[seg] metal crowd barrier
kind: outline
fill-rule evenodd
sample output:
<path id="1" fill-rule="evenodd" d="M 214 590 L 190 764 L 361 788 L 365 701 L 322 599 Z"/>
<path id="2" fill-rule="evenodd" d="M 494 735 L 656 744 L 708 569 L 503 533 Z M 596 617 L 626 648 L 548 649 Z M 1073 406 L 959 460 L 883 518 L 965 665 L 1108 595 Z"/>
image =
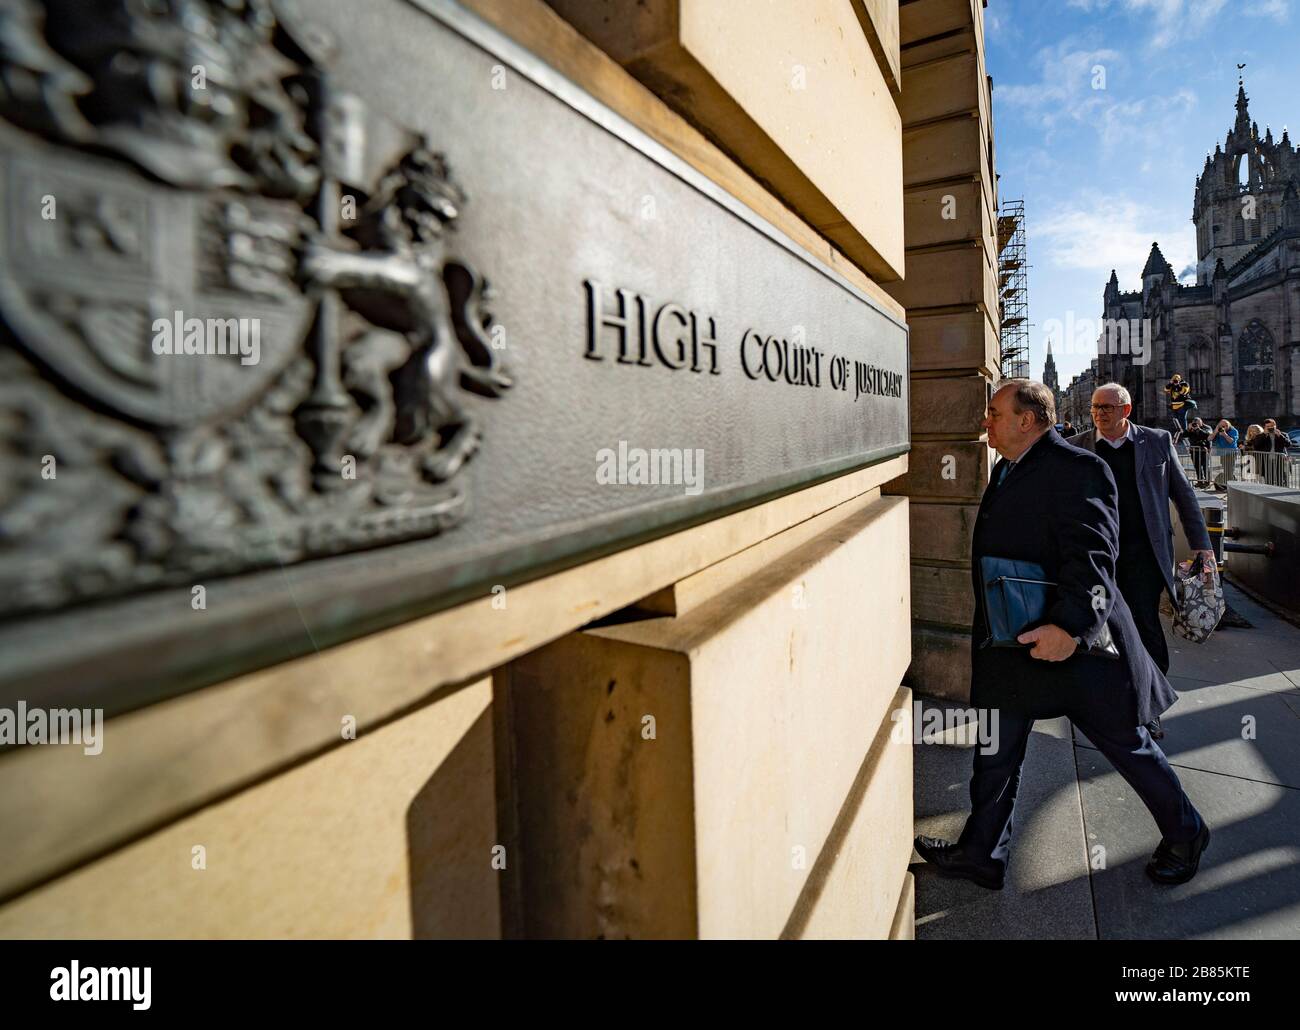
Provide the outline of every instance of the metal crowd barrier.
<path id="1" fill-rule="evenodd" d="M 1242 450 L 1230 451 L 1191 447 L 1180 453 L 1183 468 L 1192 482 L 1203 489 L 1216 488 L 1226 490 L 1228 482 L 1236 481 L 1266 484 L 1300 490 L 1300 455 Z"/>

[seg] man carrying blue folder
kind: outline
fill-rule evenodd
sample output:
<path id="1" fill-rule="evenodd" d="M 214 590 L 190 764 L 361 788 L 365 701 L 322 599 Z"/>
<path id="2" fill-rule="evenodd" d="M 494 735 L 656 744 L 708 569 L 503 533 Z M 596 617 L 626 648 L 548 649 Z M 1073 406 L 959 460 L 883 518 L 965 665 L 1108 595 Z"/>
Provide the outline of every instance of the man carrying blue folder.
<path id="1" fill-rule="evenodd" d="M 1041 383 L 1017 380 L 997 388 L 983 423 L 990 445 L 1001 455 L 982 499 L 974 530 L 972 560 L 976 608 L 973 626 L 971 700 L 976 708 L 992 710 L 996 748 L 976 751 L 970 790 L 972 811 L 956 843 L 917 836 L 915 849 L 944 876 L 966 879 L 993 890 L 1002 888 L 1008 861 L 1015 800 L 1029 737 L 1036 719 L 1068 716 L 1134 789 L 1153 816 L 1162 838 L 1145 870 L 1156 883 L 1177 884 L 1194 877 L 1210 831 L 1145 726 L 1173 704 L 1177 695 L 1144 647 L 1131 612 L 1116 587 L 1116 562 L 1119 552 L 1119 512 L 1115 479 L 1103 459 L 1064 442 L 1055 430 L 1054 394 Z M 1005 626 L 1024 618 L 1018 631 Z"/>

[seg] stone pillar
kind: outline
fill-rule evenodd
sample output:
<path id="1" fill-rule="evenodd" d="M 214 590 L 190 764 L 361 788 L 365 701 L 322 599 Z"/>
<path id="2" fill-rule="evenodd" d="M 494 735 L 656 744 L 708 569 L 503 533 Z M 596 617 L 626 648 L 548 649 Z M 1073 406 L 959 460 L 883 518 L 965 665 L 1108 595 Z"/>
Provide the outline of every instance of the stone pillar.
<path id="1" fill-rule="evenodd" d="M 756 174 L 800 216 L 877 281 L 897 280 L 903 273 L 903 229 L 900 119 L 894 97 L 898 87 L 898 4 L 876 0 L 817 5 L 815 14 L 802 0 L 778 0 L 762 4 L 732 0 L 546 0 L 552 8 L 670 106 L 717 141 L 745 167 Z"/>
<path id="2" fill-rule="evenodd" d="M 910 692 L 898 685 L 908 661 L 907 501 L 872 492 L 674 585 L 655 605 L 676 612 L 577 632 L 511 663 L 497 675 L 497 695 L 512 765 L 507 773 L 519 830 L 507 850 L 518 857 L 517 935 L 566 938 L 719 937 L 793 938 L 906 936 L 910 924 L 911 776 Z"/>
<path id="3" fill-rule="evenodd" d="M 980 425 L 1000 365 L 996 206 L 990 81 L 984 66 L 982 3 L 921 0 L 900 7 L 902 94 L 906 279 L 885 288 L 906 307 L 911 334 L 913 451 L 908 474 L 886 489 L 912 498 L 913 662 L 906 681 L 919 692 L 957 699 L 968 697 L 971 616 L 970 545 L 974 516 L 994 458 Z"/>
<path id="4" fill-rule="evenodd" d="M 494 938 L 500 935 L 499 872 L 492 863 L 498 840 L 495 810 L 491 683 L 487 676 L 370 732 L 363 723 L 356 739 L 340 741 L 336 676 L 318 675 L 314 704 L 335 723 L 334 749 L 165 826 L 0 907 L 0 937 L 168 939 L 179 938 Z M 242 721 L 233 706 L 208 734 L 199 733 L 208 699 L 191 695 L 169 703 L 163 735 L 108 723 L 109 744 L 159 752 L 147 775 L 177 795 L 215 736 L 227 765 L 234 765 L 321 714 L 292 707 L 292 674 L 264 684 L 268 694 L 280 693 L 282 708 L 246 734 L 224 732 Z M 154 789 L 138 779 L 115 794 L 106 774 L 79 786 L 96 791 L 102 812 L 149 803 Z M 44 797 L 62 802 L 43 811 L 44 823 L 61 825 L 61 838 L 86 833 L 67 819 L 70 777 L 40 780 Z M 382 692 L 383 658 L 370 654 L 368 686 Z"/>

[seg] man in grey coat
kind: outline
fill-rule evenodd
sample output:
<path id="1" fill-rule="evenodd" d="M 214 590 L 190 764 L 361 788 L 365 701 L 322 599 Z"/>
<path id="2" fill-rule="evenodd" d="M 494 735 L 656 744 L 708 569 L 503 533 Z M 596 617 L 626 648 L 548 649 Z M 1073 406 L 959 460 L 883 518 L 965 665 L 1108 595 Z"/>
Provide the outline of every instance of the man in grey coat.
<path id="1" fill-rule="evenodd" d="M 1189 546 L 1213 567 L 1214 557 L 1202 513 L 1176 453 L 1169 431 L 1135 425 L 1128 420 L 1132 410 L 1131 397 L 1121 384 L 1109 383 L 1094 390 L 1091 408 L 1095 429 L 1069 438 L 1068 443 L 1099 455 L 1110 467 L 1119 493 L 1120 539 L 1117 584 L 1134 617 L 1142 642 L 1162 673 L 1168 673 L 1170 658 L 1158 611 L 1161 590 L 1168 590 L 1172 600 L 1174 588 L 1173 530 L 1169 510 L 1170 499 L 1176 506 Z M 1161 735 L 1157 724 L 1152 735 Z"/>

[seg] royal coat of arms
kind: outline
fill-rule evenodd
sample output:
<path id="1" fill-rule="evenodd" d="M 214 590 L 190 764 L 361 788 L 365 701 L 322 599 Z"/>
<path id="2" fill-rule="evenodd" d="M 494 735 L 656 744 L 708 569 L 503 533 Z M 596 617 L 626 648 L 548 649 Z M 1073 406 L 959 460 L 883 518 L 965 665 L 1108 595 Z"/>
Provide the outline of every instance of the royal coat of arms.
<path id="1" fill-rule="evenodd" d="M 496 399 L 511 385 L 493 344 L 486 282 L 454 253 L 454 231 L 466 198 L 430 142 L 386 120 L 330 79 L 330 41 L 286 20 L 272 0 L 0 0 L 0 317 L 0 615 L 15 615 L 164 585 L 184 583 L 445 532 L 466 514 L 465 467 L 483 433 L 464 393 Z"/>

